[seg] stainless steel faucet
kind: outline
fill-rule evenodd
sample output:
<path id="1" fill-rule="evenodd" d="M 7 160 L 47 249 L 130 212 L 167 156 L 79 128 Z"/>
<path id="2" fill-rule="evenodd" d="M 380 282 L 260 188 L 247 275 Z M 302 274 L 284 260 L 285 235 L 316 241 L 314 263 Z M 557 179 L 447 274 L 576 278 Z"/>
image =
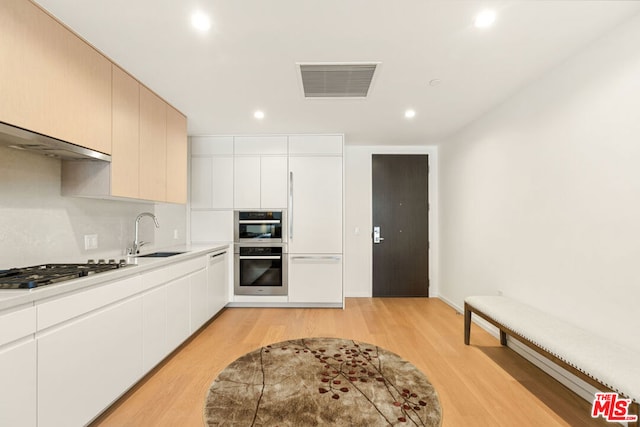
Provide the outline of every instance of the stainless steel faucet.
<path id="1" fill-rule="evenodd" d="M 142 218 L 146 216 L 151 217 L 154 221 L 156 228 L 159 228 L 159 224 L 157 219 L 155 215 L 151 213 L 147 212 L 143 212 L 136 217 L 135 224 L 135 236 L 133 244 L 133 247 L 128 249 L 128 255 L 135 255 L 139 253 L 141 247 L 148 242 L 139 241 L 139 223 Z"/>

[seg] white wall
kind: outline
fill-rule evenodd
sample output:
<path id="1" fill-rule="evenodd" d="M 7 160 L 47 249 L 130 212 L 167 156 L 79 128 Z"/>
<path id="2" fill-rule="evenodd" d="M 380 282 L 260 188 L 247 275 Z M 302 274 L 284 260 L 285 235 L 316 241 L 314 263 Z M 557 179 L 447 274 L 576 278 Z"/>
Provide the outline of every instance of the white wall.
<path id="1" fill-rule="evenodd" d="M 60 193 L 61 162 L 41 155 L 0 146 L 0 269 L 56 262 L 85 262 L 90 258 L 121 258 L 133 239 L 134 221 L 138 213 L 148 211 L 157 213 L 161 228 L 156 232 L 151 221 L 144 221 L 141 225 L 141 237 L 145 240 L 155 242 L 155 246 L 184 243 L 186 218 L 184 205 L 174 205 L 143 203 L 62 197 Z M 84 238 L 85 234 L 98 234 L 99 246 L 97 250 L 84 250 Z M 173 240 L 173 229 L 178 229 L 181 240 Z"/>
<path id="2" fill-rule="evenodd" d="M 492 112 L 440 146 L 441 248 L 440 294 L 459 308 L 467 295 L 503 293 L 578 324 L 589 330 L 640 350 L 638 306 L 640 302 L 640 48 L 640 18 L 639 16 L 549 72 Z"/>
<path id="3" fill-rule="evenodd" d="M 430 254 L 430 295 L 435 297 L 439 295 L 438 262 L 438 147 L 388 146 L 373 146 L 345 145 L 344 157 L 345 167 L 345 270 L 344 280 L 346 297 L 372 297 L 372 241 L 371 237 L 372 227 L 372 179 L 371 158 L 373 154 L 429 154 L 430 175 L 429 180 L 429 191 L 430 205 L 429 230 L 431 247 Z"/>

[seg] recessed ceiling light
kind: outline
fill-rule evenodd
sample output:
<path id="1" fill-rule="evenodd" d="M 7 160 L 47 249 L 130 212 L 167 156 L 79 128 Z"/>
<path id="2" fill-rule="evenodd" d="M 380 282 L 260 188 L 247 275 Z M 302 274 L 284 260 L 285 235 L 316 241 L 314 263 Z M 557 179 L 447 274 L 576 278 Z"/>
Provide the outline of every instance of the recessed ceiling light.
<path id="1" fill-rule="evenodd" d="M 193 13 L 191 17 L 191 22 L 193 27 L 200 31 L 204 32 L 210 30 L 211 24 L 209 17 L 201 11 L 196 11 L 198 12 Z"/>
<path id="2" fill-rule="evenodd" d="M 496 12 L 492 10 L 486 9 L 488 10 L 484 10 L 477 15 L 474 22 L 475 27 L 480 28 L 487 28 L 491 26 L 495 22 L 496 16 Z"/>
<path id="3" fill-rule="evenodd" d="M 409 118 L 408 119 L 415 117 L 416 113 L 415 110 L 411 109 L 409 109 L 405 111 L 405 118 Z"/>
<path id="4" fill-rule="evenodd" d="M 266 114 L 262 111 L 259 110 L 254 112 L 254 117 L 259 120 L 260 120 L 264 119 L 265 115 Z"/>

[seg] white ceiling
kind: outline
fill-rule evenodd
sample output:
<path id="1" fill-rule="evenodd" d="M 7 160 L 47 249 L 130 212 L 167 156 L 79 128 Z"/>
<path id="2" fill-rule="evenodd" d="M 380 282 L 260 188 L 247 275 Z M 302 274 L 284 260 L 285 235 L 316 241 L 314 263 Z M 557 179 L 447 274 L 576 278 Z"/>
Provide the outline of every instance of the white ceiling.
<path id="1" fill-rule="evenodd" d="M 189 117 L 189 134 L 320 133 L 345 133 L 347 144 L 435 144 L 482 115 L 526 84 L 640 11 L 640 1 L 539 1 L 329 0 L 35 0 L 47 10 Z M 381 61 L 367 99 L 303 99 L 296 62 L 330 62 Z M 474 15 L 486 7 L 494 8 L 498 14 L 494 27 L 482 31 L 473 26 Z M 190 15 L 198 9 L 211 16 L 212 29 L 205 35 L 190 26 Z M 410 121 L 403 117 L 407 108 L 416 109 L 417 116 Z M 261 122 L 252 116 L 257 108 L 267 115 Z M 431 79 L 441 79 L 439 86 L 429 86 Z"/>

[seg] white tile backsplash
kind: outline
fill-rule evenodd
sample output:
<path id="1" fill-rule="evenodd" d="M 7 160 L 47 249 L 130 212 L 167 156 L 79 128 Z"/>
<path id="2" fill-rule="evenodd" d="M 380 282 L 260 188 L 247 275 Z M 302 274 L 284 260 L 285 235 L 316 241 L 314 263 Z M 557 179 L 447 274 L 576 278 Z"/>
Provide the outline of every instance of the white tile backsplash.
<path id="1" fill-rule="evenodd" d="M 156 230 L 151 220 L 143 219 L 140 224 L 140 239 L 154 243 L 148 248 L 183 244 L 186 240 L 186 209 L 184 205 L 159 204 L 65 197 L 60 195 L 61 161 L 41 155 L 0 146 L 0 269 L 55 262 L 84 262 L 90 258 L 118 258 L 124 256 L 133 239 L 135 217 L 141 212 L 148 211 L 156 214 L 161 228 Z M 88 234 L 96 234 L 98 238 L 98 250 L 84 250 L 84 236 Z M 174 230 L 178 230 L 179 239 L 174 239 Z"/>

